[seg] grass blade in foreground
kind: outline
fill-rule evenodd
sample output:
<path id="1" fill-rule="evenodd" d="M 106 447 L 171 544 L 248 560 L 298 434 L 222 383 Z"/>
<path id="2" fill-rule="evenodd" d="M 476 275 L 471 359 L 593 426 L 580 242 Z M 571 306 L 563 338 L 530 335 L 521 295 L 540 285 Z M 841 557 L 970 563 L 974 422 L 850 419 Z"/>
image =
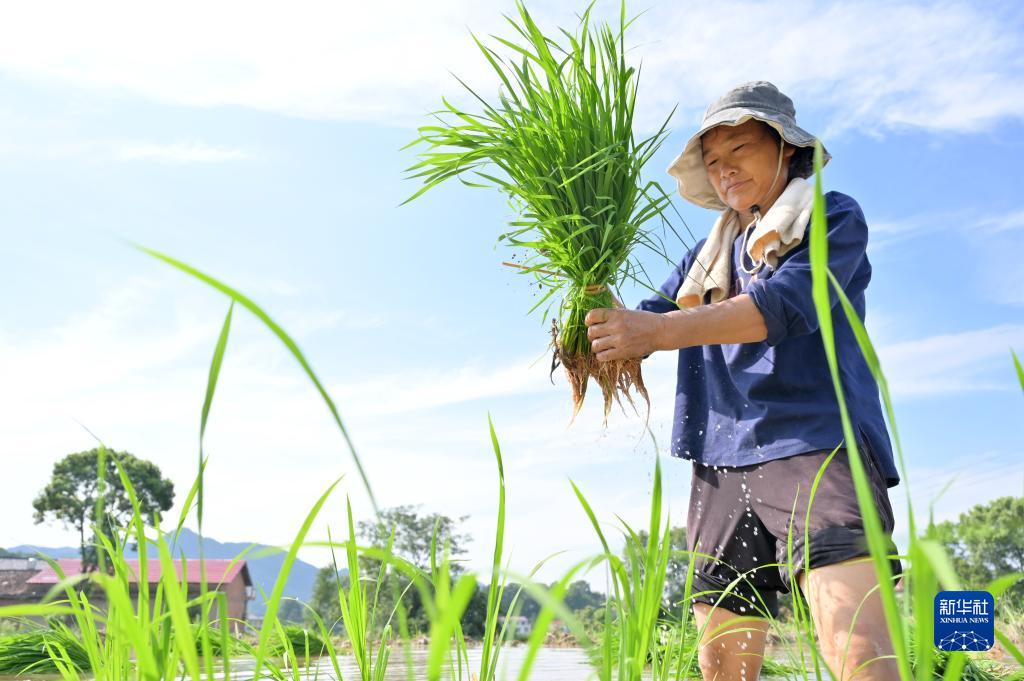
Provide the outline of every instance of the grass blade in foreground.
<path id="1" fill-rule="evenodd" d="M 269 601 L 263 623 L 259 635 L 259 644 L 253 676 L 257 679 L 262 666 L 265 646 L 270 637 L 271 627 L 277 620 L 277 611 L 287 579 L 297 555 L 313 522 L 330 494 L 341 479 L 332 483 L 328 489 L 324 492 L 311 509 L 282 564 Z"/>
<path id="2" fill-rule="evenodd" d="M 347 445 L 375 511 L 379 510 L 363 466 L 348 432 L 333 401 L 294 340 L 254 302 L 242 293 L 210 276 L 170 256 L 149 248 L 136 245 L 137 249 L 176 268 L 203 282 L 226 295 L 250 311 L 270 329 L 288 349 L 301 366 L 306 374 L 313 383 L 329 410 Z"/>
<path id="3" fill-rule="evenodd" d="M 1012 355 L 1016 371 L 1019 382 L 1024 391 L 1024 368 L 1021 363 L 1016 354 L 1015 351 L 1011 350 Z"/>
<path id="4" fill-rule="evenodd" d="M 882 602 L 888 628 L 897 659 L 901 676 L 906 681 L 914 677 L 906 654 L 907 648 L 904 628 L 897 603 L 888 555 L 888 545 L 874 503 L 869 480 L 858 450 L 856 438 L 847 409 L 837 362 L 829 291 L 828 264 L 827 222 L 822 184 L 822 148 L 820 142 L 815 145 L 814 165 L 816 174 L 814 202 L 811 221 L 810 258 L 812 273 L 812 294 L 817 312 L 820 331 L 839 406 L 848 457 L 870 551 L 878 577 Z"/>

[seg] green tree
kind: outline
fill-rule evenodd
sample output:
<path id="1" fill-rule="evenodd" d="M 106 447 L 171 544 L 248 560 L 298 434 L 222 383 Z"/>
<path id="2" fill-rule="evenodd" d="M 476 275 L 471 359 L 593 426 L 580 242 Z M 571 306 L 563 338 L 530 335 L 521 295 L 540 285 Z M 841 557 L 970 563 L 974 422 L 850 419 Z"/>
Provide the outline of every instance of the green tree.
<path id="1" fill-rule="evenodd" d="M 1024 572 L 1024 497 L 1001 497 L 984 504 L 977 505 L 961 515 L 957 522 L 946 521 L 935 526 L 933 535 L 945 545 L 953 558 L 954 566 L 967 588 L 982 589 L 993 579 L 1014 572 Z M 1000 599 L 1018 606 L 1024 606 L 1024 583 L 1019 582 Z"/>
<path id="2" fill-rule="evenodd" d="M 318 571 L 314 581 L 313 590 L 309 604 L 321 618 L 328 630 L 335 634 L 344 631 L 338 591 L 340 583 L 343 588 L 348 589 L 347 574 L 339 575 L 335 573 L 333 565 L 328 565 Z"/>
<path id="3" fill-rule="evenodd" d="M 366 544 L 383 549 L 394 532 L 392 548 L 393 554 L 411 563 L 429 576 L 431 561 L 431 545 L 436 533 L 436 559 L 439 564 L 446 547 L 452 562 L 450 572 L 453 583 L 466 570 L 458 558 L 467 552 L 465 546 L 472 538 L 458 531 L 458 525 L 469 517 L 464 515 L 455 519 L 440 513 L 421 513 L 418 506 L 402 505 L 382 510 L 374 521 L 360 521 L 358 533 Z M 410 581 L 407 577 L 392 570 L 390 584 L 382 585 L 378 605 L 379 621 L 376 626 L 381 627 L 395 607 L 395 596 L 405 593 L 402 601 L 411 633 L 425 633 L 429 628 L 429 620 L 418 589 L 414 587 L 409 588 Z M 368 558 L 360 558 L 363 575 L 376 577 L 379 570 L 379 562 Z"/>
<path id="4" fill-rule="evenodd" d="M 485 630 L 487 610 L 488 590 L 487 586 L 477 582 L 476 588 L 461 618 L 462 629 L 465 636 L 478 639 L 483 638 Z"/>
<path id="5" fill-rule="evenodd" d="M 685 527 L 671 527 L 670 532 L 670 547 L 672 552 L 669 557 L 667 566 L 662 608 L 669 614 L 678 615 L 680 607 L 686 606 L 683 602 L 686 578 L 689 561 L 687 550 L 687 532 Z M 646 530 L 640 530 L 638 534 L 641 551 L 645 550 L 649 534 Z M 626 551 L 624 546 L 622 554 L 628 568 L 629 562 L 626 558 Z"/>
<path id="6" fill-rule="evenodd" d="M 312 625 L 312 617 L 310 617 L 307 609 L 298 601 L 291 598 L 284 598 L 280 601 L 277 613 L 278 620 L 284 623 L 301 624 L 308 624 Z M 332 622 L 324 622 L 329 627 Z"/>
<path id="7" fill-rule="evenodd" d="M 441 513 L 420 514 L 417 506 L 403 505 L 382 510 L 377 520 L 359 522 L 359 534 L 369 545 L 382 548 L 386 545 L 393 527 L 395 535 L 393 549 L 394 554 L 412 563 L 422 570 L 429 571 L 431 542 L 436 524 L 437 530 L 437 558 L 439 562 L 446 542 L 449 547 L 449 556 L 454 560 L 466 552 L 464 545 L 471 540 L 468 534 L 457 533 L 457 526 L 469 517 L 464 515 L 455 520 Z M 465 571 L 462 565 L 457 562 L 452 565 L 453 577 Z"/>
<path id="8" fill-rule="evenodd" d="M 603 594 L 592 590 L 589 583 L 585 580 L 578 580 L 571 583 L 568 588 L 564 600 L 565 605 L 573 612 L 578 612 L 588 607 L 595 608 L 603 608 L 606 598 Z"/>
<path id="9" fill-rule="evenodd" d="M 500 610 L 501 614 L 518 614 L 526 617 L 532 622 L 535 620 L 541 608 L 540 603 L 525 589 L 522 590 L 516 603 L 516 613 L 508 613 L 511 602 L 519 590 L 521 585 L 519 583 L 511 582 L 506 584 L 506 587 L 503 593 Z"/>
<path id="10" fill-rule="evenodd" d="M 454 519 L 439 513 L 424 514 L 415 506 L 403 505 L 382 510 L 379 517 L 372 521 L 359 521 L 357 533 L 363 545 L 384 549 L 394 530 L 393 554 L 411 563 L 429 576 L 431 539 L 437 526 L 437 559 L 439 562 L 446 543 L 450 557 L 456 560 L 466 552 L 465 545 L 470 539 L 469 535 L 458 532 L 457 526 L 469 516 L 464 516 Z M 396 596 L 404 593 L 403 602 L 411 634 L 425 633 L 430 626 L 418 589 L 411 587 L 408 577 L 389 569 L 391 581 L 382 585 L 377 602 L 377 617 L 373 625 L 379 633 L 395 608 Z M 318 571 L 310 604 L 329 626 L 341 617 L 338 589 L 340 585 L 347 592 L 349 587 L 347 575 L 335 576 L 333 564 Z M 482 632 L 486 608 L 486 594 L 476 593 L 467 609 L 468 616 L 462 619 L 468 635 L 478 630 Z M 380 562 L 365 556 L 359 556 L 361 579 L 369 599 L 373 598 Z M 465 572 L 465 568 L 458 561 L 451 566 L 453 580 Z M 397 615 L 392 623 L 397 630 Z M 343 560 L 345 555 L 339 553 L 338 560 Z"/>
<path id="11" fill-rule="evenodd" d="M 97 502 L 100 496 L 99 481 L 99 448 L 70 454 L 55 464 L 50 481 L 33 502 L 35 524 L 53 520 L 62 522 L 66 528 L 78 531 L 84 571 L 96 567 L 95 534 L 87 544 L 86 529 L 98 528 L 111 537 L 114 530 L 125 527 L 132 517 L 133 509 L 116 467 L 115 458 L 126 472 L 138 499 L 141 511 L 151 524 L 155 524 L 154 516 L 171 508 L 174 496 L 173 484 L 163 477 L 158 467 L 151 462 L 137 458 L 128 452 L 107 451 L 105 459 L 105 485 L 102 503 L 97 517 Z"/>

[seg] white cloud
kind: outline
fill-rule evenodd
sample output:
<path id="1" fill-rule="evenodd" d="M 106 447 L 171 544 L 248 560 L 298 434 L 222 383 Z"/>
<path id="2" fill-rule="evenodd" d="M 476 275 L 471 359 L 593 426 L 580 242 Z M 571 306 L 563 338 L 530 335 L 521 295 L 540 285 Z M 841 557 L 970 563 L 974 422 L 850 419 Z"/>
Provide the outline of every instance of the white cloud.
<path id="1" fill-rule="evenodd" d="M 964 462 L 960 468 L 931 468 L 926 465 L 916 466 L 911 469 L 909 489 L 918 530 L 922 532 L 932 512 L 936 523 L 948 520 L 956 520 L 960 514 L 979 504 L 983 504 L 1001 496 L 1019 496 L 1024 488 L 1024 463 L 1021 459 L 1023 451 L 1011 451 L 997 452 L 969 452 L 958 458 Z M 894 536 L 899 548 L 905 552 L 909 535 L 907 517 L 907 487 L 902 484 L 888 491 L 896 520 Z"/>
<path id="2" fill-rule="evenodd" d="M 923 235 L 933 235 L 949 224 L 944 218 L 936 218 L 925 215 L 916 215 L 894 219 L 869 220 L 869 231 L 868 250 L 869 256 L 881 253 L 889 254 L 896 245 Z"/>
<path id="3" fill-rule="evenodd" d="M 870 221 L 869 257 L 881 256 L 891 263 L 902 258 L 919 258 L 924 248 L 934 251 L 938 245 L 937 257 L 952 258 L 961 267 L 958 284 L 967 299 L 1014 306 L 1024 304 L 1024 288 L 1019 285 L 1024 269 L 1019 253 L 1019 232 L 1024 225 L 1024 210 L 1010 210 L 994 213 L 987 206 L 975 210 L 961 209 L 938 214 L 920 214 L 888 220 Z M 896 248 L 902 243 L 919 240 L 912 248 Z"/>
<path id="4" fill-rule="evenodd" d="M 244 150 L 212 146 L 199 142 L 190 142 L 173 144 L 158 144 L 146 143 L 125 145 L 116 151 L 117 158 L 124 160 L 140 160 L 161 161 L 177 163 L 215 163 L 251 159 L 253 154 Z"/>
<path id="5" fill-rule="evenodd" d="M 1024 347 L 1024 325 L 1006 324 L 984 329 L 935 335 L 879 347 L 878 353 L 893 395 L 912 397 L 957 394 L 972 392 L 1010 389 L 1013 385 L 1010 370 L 1009 347 Z"/>
<path id="6" fill-rule="evenodd" d="M 235 162 L 258 158 L 258 154 L 252 150 L 212 145 L 196 140 L 184 142 L 164 143 L 134 140 L 100 139 L 75 141 L 54 139 L 48 135 L 46 140 L 33 140 L 36 135 L 43 136 L 38 125 L 21 123 L 18 130 L 28 133 L 27 140 L 10 139 L 0 144 L 0 154 L 8 156 L 23 156 L 53 160 L 82 159 L 86 161 L 152 162 L 182 164 Z"/>
<path id="7" fill-rule="evenodd" d="M 827 4 L 804 1 L 784 3 L 737 2 L 676 5 L 656 23 L 645 24 L 647 36 L 658 42 L 645 50 L 645 70 L 661 92 L 670 84 L 668 100 L 678 97 L 684 102 L 707 101 L 740 80 L 770 79 L 794 97 L 799 110 L 818 107 L 828 112 L 829 127 L 819 132 L 826 140 L 851 127 L 877 131 L 915 126 L 931 130 L 976 130 L 1003 116 L 1017 117 L 1020 104 L 1019 37 L 993 17 L 966 3 L 945 2 L 938 6 L 912 3 L 851 2 Z"/>
<path id="8" fill-rule="evenodd" d="M 237 105 L 294 116 L 386 122 L 401 125 L 422 124 L 425 112 L 438 108 L 441 94 L 460 95 L 461 88 L 448 73 L 453 71 L 486 92 L 494 79 L 467 34 L 508 33 L 499 13 L 516 11 L 510 2 L 473 3 L 461 0 L 430 4 L 404 0 L 398 2 L 345 4 L 322 1 L 285 6 L 271 3 L 180 3 L 165 8 L 120 1 L 55 7 L 48 3 L 23 3 L 6 8 L 0 24 L 0 69 L 21 77 L 42 79 L 110 93 L 129 93 L 179 105 L 214 106 Z M 774 81 L 794 97 L 801 111 L 821 109 L 830 124 L 820 132 L 827 140 L 852 127 L 874 132 L 909 127 L 938 131 L 972 131 L 1024 111 L 1020 35 L 994 12 L 963 1 L 922 4 L 909 2 L 773 3 L 733 0 L 726 2 L 661 3 L 642 16 L 633 34 L 635 59 L 643 61 L 641 118 L 649 127 L 662 118 L 677 101 L 683 106 L 675 125 L 692 123 L 711 99 L 739 81 L 764 78 Z M 532 4 L 544 26 L 573 26 L 573 6 Z M 601 17 L 615 17 L 618 3 L 604 2 L 596 10 Z"/>
<path id="9" fill-rule="evenodd" d="M 980 219 L 977 223 L 977 227 L 989 234 L 998 234 L 1017 229 L 1024 228 L 1024 210 L 1018 210 L 1007 213 L 998 215 L 991 215 Z"/>

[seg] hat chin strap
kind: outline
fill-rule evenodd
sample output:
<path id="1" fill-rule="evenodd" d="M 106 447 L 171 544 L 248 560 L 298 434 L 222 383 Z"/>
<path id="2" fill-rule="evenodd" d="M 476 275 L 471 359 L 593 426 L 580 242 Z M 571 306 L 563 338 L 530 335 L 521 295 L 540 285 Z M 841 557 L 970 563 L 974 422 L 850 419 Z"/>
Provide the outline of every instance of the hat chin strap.
<path id="1" fill-rule="evenodd" d="M 783 159 L 784 141 L 780 138 L 780 146 L 776 172 L 772 182 L 766 194 L 770 193 L 779 179 Z M 757 204 L 753 204 L 750 209 L 750 212 L 755 215 L 755 222 L 759 221 L 762 217 L 761 212 L 761 207 Z"/>
<path id="2" fill-rule="evenodd" d="M 740 256 L 740 264 L 744 271 L 752 275 L 758 272 L 764 264 L 763 260 L 754 266 L 753 270 L 748 270 L 743 261 L 743 257 L 747 250 L 747 244 L 750 231 L 747 225 L 744 229 L 743 241 Z M 770 193 L 774 187 L 780 175 L 783 157 L 784 143 L 780 138 L 780 149 L 775 176 L 766 194 Z M 755 224 L 759 222 L 762 218 L 760 206 L 757 203 L 751 206 L 750 211 L 755 217 Z"/>

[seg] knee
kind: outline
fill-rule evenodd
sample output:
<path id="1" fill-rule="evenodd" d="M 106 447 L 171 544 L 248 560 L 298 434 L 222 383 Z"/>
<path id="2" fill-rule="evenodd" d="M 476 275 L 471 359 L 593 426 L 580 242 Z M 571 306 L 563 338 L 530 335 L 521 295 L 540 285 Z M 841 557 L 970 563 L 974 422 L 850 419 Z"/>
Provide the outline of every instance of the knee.
<path id="1" fill-rule="evenodd" d="M 701 645 L 698 652 L 698 661 L 702 677 L 706 681 L 724 681 L 727 677 L 727 664 L 725 652 L 722 645 L 717 643 L 708 643 L 710 644 Z"/>
<path id="2" fill-rule="evenodd" d="M 740 681 L 753 681 L 758 678 L 760 672 L 762 660 L 761 655 L 748 644 L 744 642 L 732 645 L 726 640 L 721 639 L 699 645 L 698 653 L 698 662 L 704 681 L 729 681 L 733 679 Z"/>
<path id="3" fill-rule="evenodd" d="M 892 650 L 876 637 L 855 634 L 848 636 L 845 632 L 841 635 L 836 635 L 830 640 L 821 640 L 822 651 L 837 679 L 848 681 L 853 679 L 882 678 L 890 678 L 886 675 L 878 676 L 883 670 L 888 671 L 896 666 L 892 659 Z"/>

